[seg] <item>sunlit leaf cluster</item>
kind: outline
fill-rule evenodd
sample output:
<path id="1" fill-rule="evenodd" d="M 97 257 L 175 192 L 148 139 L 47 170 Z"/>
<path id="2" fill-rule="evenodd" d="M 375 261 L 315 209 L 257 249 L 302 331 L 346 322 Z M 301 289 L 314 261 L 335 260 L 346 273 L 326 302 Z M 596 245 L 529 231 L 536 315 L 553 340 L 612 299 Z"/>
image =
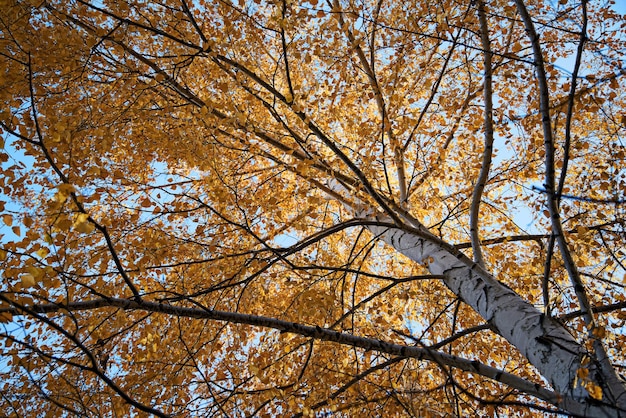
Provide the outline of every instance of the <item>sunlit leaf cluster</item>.
<path id="1" fill-rule="evenodd" d="M 376 223 L 419 235 L 422 226 L 452 254 L 464 254 L 544 315 L 554 317 L 591 358 L 603 346 L 616 373 L 625 374 L 625 291 L 626 118 L 624 17 L 613 2 L 519 0 L 532 19 L 541 51 L 546 84 L 542 87 L 537 55 L 519 4 L 504 1 L 198 0 L 70 0 L 2 0 L 0 6 L 0 409 L 9 416 L 541 416 L 563 410 L 560 393 L 538 394 L 480 369 L 485 365 L 551 392 L 549 381 L 488 318 L 482 317 L 431 268 L 437 260 L 414 261 L 371 231 Z M 594 362 L 582 357 L 570 378 L 598 403 L 607 393 L 590 370 Z M 420 356 L 394 351 L 393 345 L 424 350 Z M 549 106 L 542 107 L 541 95 L 549 95 Z"/>

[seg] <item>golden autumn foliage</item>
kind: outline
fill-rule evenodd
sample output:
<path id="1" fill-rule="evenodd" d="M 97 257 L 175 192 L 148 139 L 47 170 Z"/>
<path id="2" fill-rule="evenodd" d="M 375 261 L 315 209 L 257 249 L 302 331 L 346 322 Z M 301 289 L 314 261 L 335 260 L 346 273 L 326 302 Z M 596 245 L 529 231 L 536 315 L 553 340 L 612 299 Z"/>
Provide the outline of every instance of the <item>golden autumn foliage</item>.
<path id="1" fill-rule="evenodd" d="M 523 0 L 509 1 L 187 0 L 1 0 L 0 5 L 0 274 L 0 410 L 3 416 L 388 416 L 541 416 L 569 409 L 564 398 L 626 414 L 618 394 L 600 378 L 594 366 L 611 375 L 625 374 L 626 168 L 625 20 L 613 2 Z M 432 273 L 437 257 L 414 261 L 370 231 L 377 222 L 416 235 L 421 224 L 454 255 L 461 251 L 540 312 L 557 320 L 586 353 L 569 372 L 572 394 L 560 393 L 489 318 L 484 318 L 448 286 L 443 273 Z"/>

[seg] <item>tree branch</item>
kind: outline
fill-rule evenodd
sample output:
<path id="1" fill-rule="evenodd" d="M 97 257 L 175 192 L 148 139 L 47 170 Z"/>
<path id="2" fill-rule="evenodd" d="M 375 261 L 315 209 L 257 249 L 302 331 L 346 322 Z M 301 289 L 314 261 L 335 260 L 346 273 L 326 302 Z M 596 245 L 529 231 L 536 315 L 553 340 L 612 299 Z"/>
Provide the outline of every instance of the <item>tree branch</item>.
<path id="1" fill-rule="evenodd" d="M 482 0 L 478 0 L 478 10 L 480 26 L 481 43 L 484 51 L 483 56 L 483 65 L 484 77 L 483 88 L 484 110 L 484 150 L 482 156 L 482 162 L 480 172 L 473 189 L 470 210 L 470 234 L 474 261 L 484 267 L 485 263 L 483 258 L 478 224 L 480 211 L 480 204 L 485 186 L 488 179 L 492 158 L 494 137 L 493 120 L 492 56 L 488 25 L 485 10 L 485 5 Z"/>
<path id="2" fill-rule="evenodd" d="M 27 314 L 45 320 L 38 314 L 55 313 L 64 311 L 75 312 L 110 307 L 120 308 L 126 310 L 137 310 L 164 314 L 179 317 L 213 320 L 269 328 L 322 341 L 327 341 L 406 358 L 433 361 L 468 372 L 479 374 L 538 398 L 556 405 L 567 405 L 574 400 L 561 400 L 559 395 L 536 384 L 504 371 L 478 362 L 426 348 L 421 348 L 390 343 L 380 340 L 352 335 L 317 326 L 311 326 L 267 317 L 215 310 L 202 307 L 192 308 L 148 301 L 114 298 L 108 298 L 62 304 L 47 304 L 1 308 L 0 312 L 8 312 L 15 316 Z M 3 297 L 6 302 L 12 303 L 10 299 Z"/>

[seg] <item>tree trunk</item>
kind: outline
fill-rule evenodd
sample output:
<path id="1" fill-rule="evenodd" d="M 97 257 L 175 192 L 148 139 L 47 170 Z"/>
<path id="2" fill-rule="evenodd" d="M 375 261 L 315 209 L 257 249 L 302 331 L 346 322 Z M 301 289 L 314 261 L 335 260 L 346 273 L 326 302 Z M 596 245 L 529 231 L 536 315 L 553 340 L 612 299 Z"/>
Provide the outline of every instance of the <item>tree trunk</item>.
<path id="1" fill-rule="evenodd" d="M 447 287 L 497 329 L 498 333 L 519 350 L 563 398 L 558 406 L 576 415 L 596 417 L 605 416 L 609 417 L 626 416 L 626 389 L 623 384 L 606 384 L 607 378 L 603 376 L 600 367 L 593 361 L 587 361 L 594 356 L 577 342 L 567 330 L 554 319 L 545 315 L 462 253 L 433 235 L 422 227 L 415 229 L 407 227 L 401 229 L 394 226 L 389 218 L 380 215 L 367 219 L 380 221 L 380 225 L 371 225 L 367 228 L 376 236 L 410 259 L 426 266 L 432 274 L 441 275 Z M 577 379 L 577 371 L 582 368 L 589 369 L 589 376 L 602 389 L 603 399 L 599 401 L 592 398 Z"/>

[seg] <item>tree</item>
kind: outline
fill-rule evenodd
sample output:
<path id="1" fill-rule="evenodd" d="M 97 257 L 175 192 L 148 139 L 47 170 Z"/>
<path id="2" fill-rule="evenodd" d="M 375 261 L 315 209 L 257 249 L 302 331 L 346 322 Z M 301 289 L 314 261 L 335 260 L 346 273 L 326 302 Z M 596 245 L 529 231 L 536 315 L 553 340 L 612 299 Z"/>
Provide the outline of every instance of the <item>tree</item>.
<path id="1" fill-rule="evenodd" d="M 7 0 L 0 7 L 2 170 L 2 282 L 0 296 L 1 409 L 11 416 L 194 416 L 416 416 L 519 415 L 626 416 L 626 388 L 620 374 L 625 371 L 625 166 L 624 19 L 610 4 L 566 1 L 319 1 L 108 1 Z"/>

